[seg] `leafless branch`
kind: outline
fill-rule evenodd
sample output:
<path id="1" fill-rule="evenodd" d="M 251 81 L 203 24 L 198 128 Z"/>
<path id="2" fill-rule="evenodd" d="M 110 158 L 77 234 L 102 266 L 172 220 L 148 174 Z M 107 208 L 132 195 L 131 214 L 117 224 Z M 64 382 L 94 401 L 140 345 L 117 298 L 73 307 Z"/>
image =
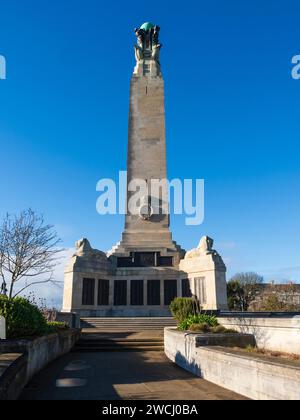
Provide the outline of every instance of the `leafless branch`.
<path id="1" fill-rule="evenodd" d="M 9 298 L 12 298 L 15 284 L 23 278 L 41 277 L 45 275 L 49 275 L 49 279 L 34 282 L 21 289 L 15 296 L 16 296 L 29 287 L 36 284 L 52 282 L 52 274 L 59 258 L 59 253 L 63 250 L 58 248 L 60 241 L 52 226 L 44 223 L 44 217 L 36 214 L 31 208 L 22 212 L 17 216 L 6 215 L 0 228 L 0 274 L 2 281 L 10 284 Z"/>

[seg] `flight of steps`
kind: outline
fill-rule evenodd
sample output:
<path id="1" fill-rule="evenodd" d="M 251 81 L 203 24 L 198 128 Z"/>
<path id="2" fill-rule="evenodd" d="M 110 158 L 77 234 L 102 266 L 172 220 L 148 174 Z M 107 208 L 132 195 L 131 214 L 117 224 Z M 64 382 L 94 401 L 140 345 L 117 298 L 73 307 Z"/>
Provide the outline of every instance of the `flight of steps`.
<path id="1" fill-rule="evenodd" d="M 163 331 L 165 327 L 177 325 L 172 318 L 148 318 L 81 318 L 81 326 L 83 333 L 81 339 L 77 342 L 72 351 L 77 353 L 88 352 L 139 352 L 152 351 L 160 352 L 164 350 Z"/>
<path id="2" fill-rule="evenodd" d="M 77 342 L 72 351 L 77 353 L 88 352 L 135 352 L 154 351 L 159 352 L 164 351 L 164 343 L 163 338 L 135 339 L 127 339 L 114 338 L 108 339 L 99 337 L 99 339 L 81 339 Z"/>
<path id="3" fill-rule="evenodd" d="M 139 317 L 135 318 L 81 318 L 81 328 L 86 329 L 93 328 L 103 332 L 135 332 L 151 330 L 154 331 L 161 330 L 162 332 L 165 327 L 171 327 L 176 326 L 176 322 L 173 318 L 163 317 Z"/>

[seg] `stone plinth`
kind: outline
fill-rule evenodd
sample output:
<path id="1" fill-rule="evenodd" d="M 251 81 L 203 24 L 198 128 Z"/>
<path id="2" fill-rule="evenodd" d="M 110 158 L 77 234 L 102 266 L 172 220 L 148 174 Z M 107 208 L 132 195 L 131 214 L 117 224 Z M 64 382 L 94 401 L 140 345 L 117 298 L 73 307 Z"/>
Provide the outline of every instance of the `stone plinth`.
<path id="1" fill-rule="evenodd" d="M 180 270 L 186 274 L 190 281 L 190 287 L 193 295 L 197 296 L 204 310 L 224 310 L 228 309 L 227 302 L 226 267 L 220 257 L 221 256 L 208 255 L 204 256 L 200 256 L 190 259 L 183 259 L 180 263 Z"/>

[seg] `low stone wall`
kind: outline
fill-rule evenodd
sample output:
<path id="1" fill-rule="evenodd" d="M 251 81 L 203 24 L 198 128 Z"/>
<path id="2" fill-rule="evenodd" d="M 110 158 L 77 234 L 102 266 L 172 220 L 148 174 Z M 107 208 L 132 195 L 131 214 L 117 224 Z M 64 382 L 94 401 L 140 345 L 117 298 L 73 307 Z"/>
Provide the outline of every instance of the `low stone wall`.
<path id="1" fill-rule="evenodd" d="M 59 333 L 41 337 L 34 340 L 5 340 L 0 342 L 0 354 L 4 355 L 15 353 L 22 355 L 17 358 L 4 371 L 0 378 L 0 399 L 17 399 L 25 385 L 28 383 L 31 378 L 53 360 L 69 352 L 80 337 L 80 330 L 71 330 L 63 331 Z"/>
<path id="2" fill-rule="evenodd" d="M 258 347 L 265 349 L 282 352 L 292 353 L 300 355 L 300 314 L 283 314 L 261 313 L 237 313 L 239 314 L 232 313 L 228 314 L 224 313 L 219 316 L 218 320 L 220 324 L 227 328 L 234 329 L 240 332 L 254 335 Z"/>
<path id="3" fill-rule="evenodd" d="M 197 334 L 187 334 L 180 332 L 173 328 L 165 328 L 165 352 L 168 358 L 183 368 L 204 379 L 235 392 L 252 399 L 259 400 L 300 400 L 300 369 L 299 364 L 275 362 L 251 355 L 241 354 L 229 348 L 221 347 L 213 347 L 197 346 Z"/>
<path id="4" fill-rule="evenodd" d="M 24 386 L 24 378 L 26 377 L 27 363 L 26 357 L 22 354 L 14 353 L 7 354 L 0 354 L 0 401 L 5 400 L 12 400 L 16 399 L 22 390 Z"/>
<path id="5" fill-rule="evenodd" d="M 195 352 L 197 348 L 211 346 L 222 346 L 235 347 L 237 346 L 245 348 L 250 345 L 254 345 L 255 341 L 253 335 L 243 334 L 215 334 L 211 335 L 203 334 L 198 334 L 178 331 L 177 328 L 171 327 L 167 327 L 164 331 L 164 338 L 165 352 L 168 357 L 182 367 L 190 371 L 196 375 L 201 376 L 201 372 L 198 365 L 195 362 Z"/>

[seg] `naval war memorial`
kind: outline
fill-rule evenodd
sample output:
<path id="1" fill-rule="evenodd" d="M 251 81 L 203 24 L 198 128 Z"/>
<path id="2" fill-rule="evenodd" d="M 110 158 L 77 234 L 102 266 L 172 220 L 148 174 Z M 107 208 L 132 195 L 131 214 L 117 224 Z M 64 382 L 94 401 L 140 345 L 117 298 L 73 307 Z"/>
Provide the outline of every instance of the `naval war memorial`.
<path id="1" fill-rule="evenodd" d="M 84 239 L 77 242 L 75 255 L 71 258 L 65 270 L 65 278 L 63 312 L 77 312 L 82 316 L 169 316 L 168 306 L 175 297 L 197 297 L 203 309 L 214 310 L 227 308 L 226 283 L 226 268 L 221 257 L 213 248 L 213 240 L 205 236 L 201 240 L 198 248 L 186 253 L 172 238 L 169 215 L 162 212 L 152 212 L 150 202 L 155 198 L 163 205 L 161 197 L 144 197 L 138 215 L 127 214 L 125 218 L 125 228 L 120 242 L 107 253 L 92 248 L 88 240 Z M 130 82 L 130 98 L 127 169 L 128 183 L 134 179 L 142 179 L 148 182 L 154 179 L 167 179 L 166 133 L 165 124 L 165 97 L 164 82 L 160 62 L 161 44 L 159 38 L 160 27 L 147 23 L 136 29 L 137 42 L 135 49 L 136 65 Z M 127 199 L 130 200 L 130 191 L 127 191 Z"/>

